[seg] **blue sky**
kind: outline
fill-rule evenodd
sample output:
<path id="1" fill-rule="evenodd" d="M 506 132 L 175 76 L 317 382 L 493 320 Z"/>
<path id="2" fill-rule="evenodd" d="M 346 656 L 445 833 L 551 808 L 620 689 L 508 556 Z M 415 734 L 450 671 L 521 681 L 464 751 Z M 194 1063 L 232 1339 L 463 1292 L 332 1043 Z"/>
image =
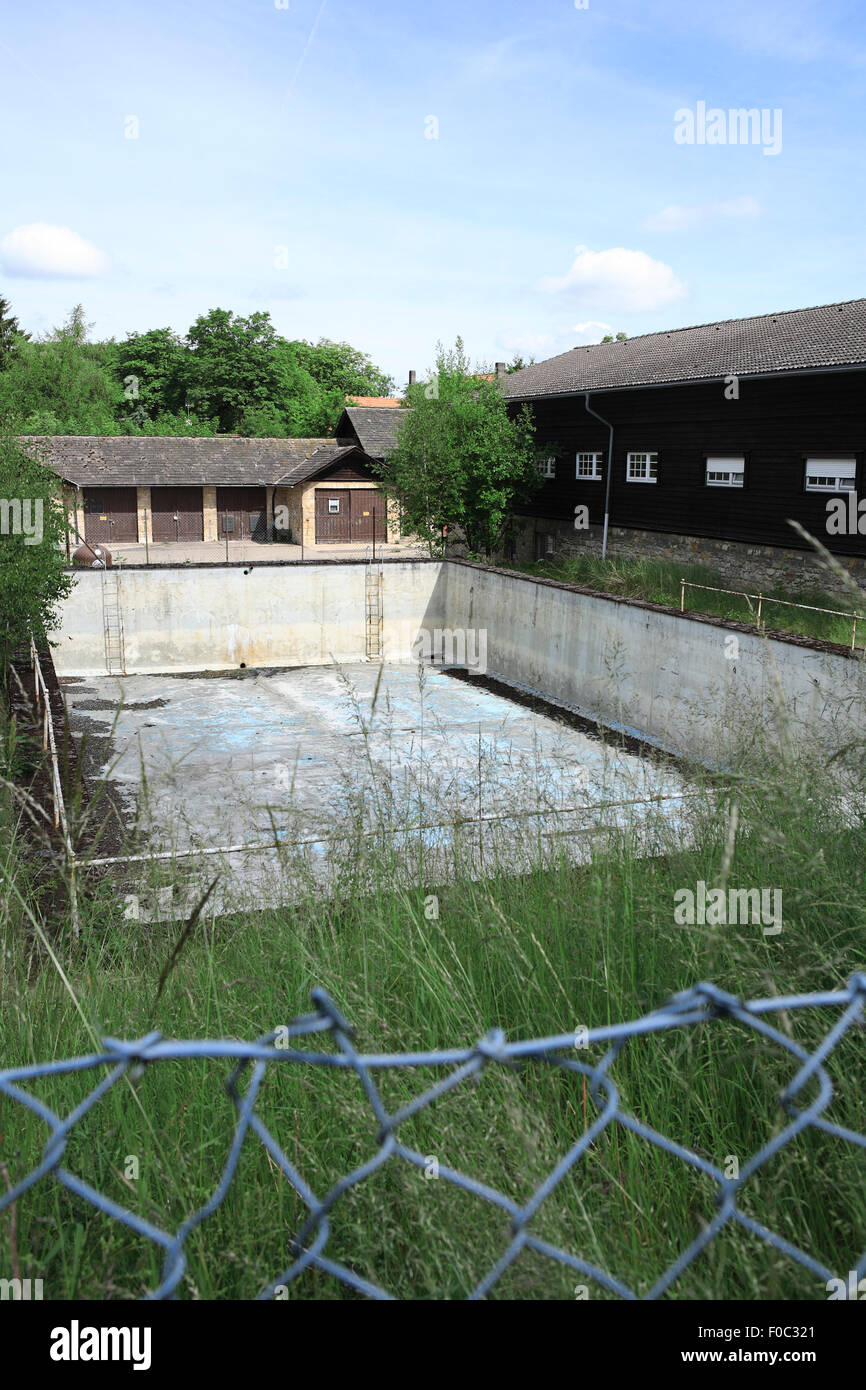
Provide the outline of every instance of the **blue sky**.
<path id="1" fill-rule="evenodd" d="M 208 308 L 268 309 L 279 331 L 290 337 L 346 339 L 366 351 L 402 385 L 410 368 L 428 369 L 436 340 L 463 337 L 472 358 L 486 363 L 522 351 L 543 358 L 614 329 L 631 334 L 866 295 L 864 162 L 866 13 L 861 1 L 751 0 L 589 0 L 585 9 L 568 0 L 287 0 L 149 0 L 148 5 L 44 2 L 7 8 L 1 33 L 0 287 L 28 331 L 45 332 L 81 300 L 99 338 L 168 325 L 183 333 Z M 677 143 L 677 112 L 696 112 L 701 101 L 708 110 L 766 109 L 778 143 Z"/>

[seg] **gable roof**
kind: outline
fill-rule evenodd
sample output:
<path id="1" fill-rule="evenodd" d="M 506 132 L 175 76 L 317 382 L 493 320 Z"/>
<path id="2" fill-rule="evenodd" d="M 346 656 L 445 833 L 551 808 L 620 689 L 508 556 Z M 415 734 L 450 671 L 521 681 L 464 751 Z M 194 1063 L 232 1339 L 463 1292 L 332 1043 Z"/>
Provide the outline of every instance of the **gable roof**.
<path id="1" fill-rule="evenodd" d="M 866 365 L 866 298 L 839 303 L 648 334 L 621 341 L 576 348 L 501 378 L 505 396 L 515 399 L 721 379 L 729 375 L 746 376 Z"/>
<path id="2" fill-rule="evenodd" d="M 181 437 L 135 436 L 92 437 L 86 436 L 22 437 L 22 445 L 38 440 L 46 463 L 66 481 L 82 486 L 142 486 L 183 485 L 238 486 L 273 485 L 290 474 L 304 469 L 318 450 L 325 456 L 332 455 L 337 446 L 333 438 L 299 438 Z"/>
<path id="3" fill-rule="evenodd" d="M 312 453 L 309 457 L 299 461 L 283 476 L 278 479 L 277 483 L 282 486 L 294 486 L 315 476 L 316 474 L 351 455 L 358 455 L 361 459 L 365 458 L 364 451 L 354 444 L 338 446 L 333 441 L 329 441 L 328 445 L 321 447 Z"/>
<path id="4" fill-rule="evenodd" d="M 353 438 L 367 454 L 374 458 L 383 458 L 395 447 L 397 431 L 404 418 L 409 412 L 408 408 L 402 407 L 382 408 L 349 407 L 344 410 L 336 429 L 337 440 L 344 442 Z"/>

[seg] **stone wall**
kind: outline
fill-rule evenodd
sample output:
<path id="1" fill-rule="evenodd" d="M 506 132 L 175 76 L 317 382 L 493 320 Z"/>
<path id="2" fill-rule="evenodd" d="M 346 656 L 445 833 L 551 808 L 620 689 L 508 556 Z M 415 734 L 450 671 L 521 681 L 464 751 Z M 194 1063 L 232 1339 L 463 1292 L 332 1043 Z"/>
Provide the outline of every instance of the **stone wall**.
<path id="1" fill-rule="evenodd" d="M 726 585 L 739 590 L 769 588 L 774 585 L 794 587 L 817 586 L 841 597 L 848 592 L 837 576 L 827 571 L 815 554 L 804 550 L 752 545 L 738 542 L 611 526 L 607 552 L 610 558 L 627 558 L 704 564 L 716 570 Z M 535 559 L 536 535 L 554 535 L 555 556 L 601 554 L 602 528 L 595 525 L 586 530 L 576 530 L 567 523 L 551 519 L 524 518 L 516 541 L 514 559 L 521 563 Z M 837 558 L 853 579 L 866 589 L 866 559 L 842 556 Z"/>

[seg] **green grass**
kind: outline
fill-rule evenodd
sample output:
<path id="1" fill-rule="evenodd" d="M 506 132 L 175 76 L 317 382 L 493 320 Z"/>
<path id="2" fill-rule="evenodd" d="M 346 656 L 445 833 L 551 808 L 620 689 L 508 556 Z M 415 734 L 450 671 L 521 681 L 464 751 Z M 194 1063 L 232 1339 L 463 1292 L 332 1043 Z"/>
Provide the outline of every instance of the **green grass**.
<path id="1" fill-rule="evenodd" d="M 515 1040 L 635 1018 L 703 978 L 743 997 L 834 988 L 864 966 L 866 903 L 863 750 L 827 769 L 801 749 L 785 763 L 730 777 L 740 819 L 733 858 L 725 869 L 726 823 L 718 784 L 698 796 L 693 844 L 650 860 L 635 857 L 626 838 L 584 868 L 562 860 L 534 873 L 395 890 L 387 859 L 365 861 L 369 891 L 359 895 L 349 874 L 329 901 L 309 899 L 281 911 L 203 921 L 186 944 L 158 1002 L 155 988 L 180 928 L 129 923 L 109 882 L 93 882 L 78 947 L 45 905 L 55 902 L 21 844 L 8 794 L 0 795 L 0 1057 L 5 1067 L 88 1053 L 100 1033 L 132 1038 L 157 1028 L 167 1037 L 252 1039 L 308 1010 L 314 984 L 330 990 L 366 1050 L 412 1050 L 471 1044 L 496 1025 Z M 73 1131 L 65 1163 L 109 1196 L 163 1226 L 175 1226 L 212 1192 L 229 1147 L 234 1112 L 221 1086 L 228 1065 L 187 1060 L 154 1065 L 135 1086 L 121 1081 Z M 748 1030 L 725 1021 L 630 1043 L 613 1069 L 624 1108 L 721 1166 L 731 1154 L 744 1162 L 782 1123 L 775 1097 L 792 1074 L 792 1060 Z M 603 1134 L 540 1211 L 533 1229 L 645 1291 L 715 1214 L 712 1183 L 634 1136 L 616 1128 Z M 327 1253 L 402 1298 L 462 1298 L 509 1243 L 502 1213 L 394 1159 L 335 1207 Z M 596 1113 L 579 1076 L 532 1063 L 513 1071 L 492 1066 L 402 1127 L 403 1142 L 524 1201 Z M 22 1277 L 43 1278 L 46 1298 L 134 1299 L 159 1282 L 161 1261 L 153 1247 L 47 1180 L 17 1202 L 17 1248 Z M 866 1152 L 810 1129 L 749 1182 L 743 1208 L 844 1276 L 866 1245 Z M 288 1246 L 304 1205 L 259 1146 L 248 1139 L 238 1174 L 222 1207 L 188 1241 L 189 1270 L 178 1291 L 183 1298 L 249 1299 L 289 1263 Z M 376 1151 L 375 1122 L 356 1077 L 283 1064 L 269 1068 L 258 1111 L 318 1194 Z M 692 1299 L 826 1298 L 820 1280 L 743 1231 L 728 1227 L 678 1282 L 673 1296 Z M 674 892 L 722 875 L 730 886 L 782 888 L 784 925 L 780 936 L 764 937 L 760 926 L 684 927 L 674 923 Z M 862 1029 L 846 1036 L 826 1066 L 836 1090 L 831 1118 L 866 1133 Z M 606 1296 L 598 1286 L 539 1257 L 522 1255 L 492 1296 L 527 1299 L 573 1298 L 576 1284 L 589 1283 L 591 1298 Z M 36 1164 L 46 1137 L 45 1126 L 7 1099 L 0 1099 L 0 1157 L 15 1182 Z M 96 1079 L 92 1075 L 44 1079 L 30 1089 L 63 1113 L 79 1102 Z M 382 1095 L 392 1110 L 432 1082 L 432 1072 L 381 1076 Z M 776 1021 L 806 1048 L 818 1043 L 830 1016 L 803 1010 Z M 352 1296 L 327 1274 L 309 1271 L 292 1288 L 292 1298 L 337 1300 Z M 9 1213 L 0 1218 L 0 1277 L 11 1274 Z M 438 895 L 439 919 L 428 920 L 423 902 Z M 139 1179 L 124 1178 L 130 1155 L 138 1159 Z"/>
<path id="2" fill-rule="evenodd" d="M 681 580 L 722 589 L 742 591 L 742 597 L 686 588 L 685 610 L 752 624 L 757 622 L 758 601 L 747 596 L 759 593 L 758 588 L 736 584 L 704 564 L 614 557 L 603 561 L 596 555 L 562 555 L 545 561 L 508 566 L 534 576 L 579 585 L 606 593 L 681 607 Z M 791 633 L 851 646 L 852 622 L 847 618 L 789 608 L 764 602 L 760 619 L 765 630 Z M 793 586 L 778 584 L 760 590 L 764 597 L 844 612 L 855 611 L 854 600 L 829 593 L 816 585 Z M 866 620 L 858 625 L 857 647 L 866 644 Z M 856 610 L 863 613 L 866 603 Z"/>

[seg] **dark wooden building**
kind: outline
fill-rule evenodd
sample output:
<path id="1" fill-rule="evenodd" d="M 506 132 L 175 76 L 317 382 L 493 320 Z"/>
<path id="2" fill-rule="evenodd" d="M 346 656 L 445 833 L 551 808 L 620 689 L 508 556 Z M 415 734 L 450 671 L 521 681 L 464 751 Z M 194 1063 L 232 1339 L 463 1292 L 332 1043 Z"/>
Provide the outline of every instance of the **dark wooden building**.
<path id="1" fill-rule="evenodd" d="M 828 500 L 843 497 L 850 518 L 856 517 L 859 499 L 866 497 L 866 299 L 712 324 L 575 349 L 503 378 L 502 387 L 511 401 L 532 404 L 540 446 L 551 449 L 540 469 L 544 481 L 530 503 L 521 509 L 543 540 L 553 530 L 572 528 L 576 507 L 587 507 L 591 526 L 603 526 L 607 504 L 611 526 L 792 548 L 807 546 L 787 522 L 793 517 L 834 552 L 866 557 L 866 499 L 857 525 L 841 533 L 828 529 Z"/>

